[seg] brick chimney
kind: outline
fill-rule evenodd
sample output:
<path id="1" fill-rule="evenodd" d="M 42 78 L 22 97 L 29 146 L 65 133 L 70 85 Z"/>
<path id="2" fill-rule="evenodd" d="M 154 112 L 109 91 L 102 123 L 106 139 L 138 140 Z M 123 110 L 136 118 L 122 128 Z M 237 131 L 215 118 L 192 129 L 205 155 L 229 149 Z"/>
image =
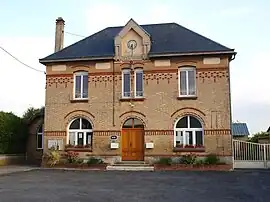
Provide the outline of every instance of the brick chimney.
<path id="1" fill-rule="evenodd" d="M 59 50 L 63 49 L 64 41 L 64 28 L 65 22 L 62 17 L 58 17 L 56 20 L 56 24 L 55 37 L 55 52 L 59 51 Z"/>

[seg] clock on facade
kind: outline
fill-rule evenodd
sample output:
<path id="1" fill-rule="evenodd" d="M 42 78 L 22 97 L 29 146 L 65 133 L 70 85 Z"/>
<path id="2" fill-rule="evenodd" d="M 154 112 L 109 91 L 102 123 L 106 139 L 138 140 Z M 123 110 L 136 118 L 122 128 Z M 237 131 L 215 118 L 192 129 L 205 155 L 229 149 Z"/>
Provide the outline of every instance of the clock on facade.
<path id="1" fill-rule="evenodd" d="M 137 46 L 137 42 L 134 40 L 129 40 L 127 43 L 127 47 L 132 50 L 134 50 Z"/>

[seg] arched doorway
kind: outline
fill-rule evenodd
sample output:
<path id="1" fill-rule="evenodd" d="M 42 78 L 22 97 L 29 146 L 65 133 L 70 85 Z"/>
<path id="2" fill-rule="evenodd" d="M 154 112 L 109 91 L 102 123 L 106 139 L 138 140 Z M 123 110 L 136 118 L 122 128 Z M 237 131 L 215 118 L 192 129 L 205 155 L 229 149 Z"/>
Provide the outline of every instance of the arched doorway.
<path id="1" fill-rule="evenodd" d="M 134 118 L 130 118 L 125 121 L 125 122 L 122 127 L 121 141 L 122 155 L 122 161 L 140 161 L 144 160 L 144 126 L 142 122 L 138 119 Z"/>

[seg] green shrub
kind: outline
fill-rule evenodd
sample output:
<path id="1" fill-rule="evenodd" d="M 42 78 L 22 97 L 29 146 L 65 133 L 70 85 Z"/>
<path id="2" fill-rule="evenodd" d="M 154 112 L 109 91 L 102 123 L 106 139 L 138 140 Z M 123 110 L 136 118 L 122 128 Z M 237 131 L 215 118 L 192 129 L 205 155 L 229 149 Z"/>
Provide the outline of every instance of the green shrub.
<path id="1" fill-rule="evenodd" d="M 84 163 L 84 159 L 78 158 L 80 159 L 77 159 L 76 163 L 79 164 L 83 164 Z"/>
<path id="2" fill-rule="evenodd" d="M 184 155 L 181 160 L 181 163 L 188 165 L 193 164 L 191 165 L 195 164 L 196 160 L 196 158 L 197 158 L 195 154 L 186 154 L 188 155 Z"/>
<path id="3" fill-rule="evenodd" d="M 43 157 L 43 158 L 48 165 L 53 166 L 59 163 L 61 158 L 61 156 L 59 152 L 59 151 L 54 150 L 50 150 L 44 154 Z"/>
<path id="4" fill-rule="evenodd" d="M 102 164 L 105 162 L 103 160 L 98 158 L 92 157 L 90 157 L 87 162 L 88 165 Z"/>
<path id="5" fill-rule="evenodd" d="M 172 163 L 172 159 L 170 158 L 160 158 L 158 162 L 158 164 L 167 165 L 171 165 Z"/>
<path id="6" fill-rule="evenodd" d="M 206 156 L 205 161 L 204 159 L 205 164 L 212 165 L 214 165 L 219 164 L 220 160 L 217 156 L 218 155 L 212 154 L 210 154 Z"/>
<path id="7" fill-rule="evenodd" d="M 202 159 L 196 159 L 195 164 L 198 165 L 204 165 L 205 163 L 206 162 Z"/>

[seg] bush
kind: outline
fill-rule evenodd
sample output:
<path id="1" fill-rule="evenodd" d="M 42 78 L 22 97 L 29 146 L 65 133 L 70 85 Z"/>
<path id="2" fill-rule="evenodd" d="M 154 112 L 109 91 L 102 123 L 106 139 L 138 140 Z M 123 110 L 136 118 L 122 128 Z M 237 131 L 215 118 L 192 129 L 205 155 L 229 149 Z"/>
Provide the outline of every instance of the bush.
<path id="1" fill-rule="evenodd" d="M 158 164 L 167 165 L 172 165 L 172 159 L 170 158 L 160 158 L 158 162 Z"/>
<path id="2" fill-rule="evenodd" d="M 78 158 L 76 163 L 79 164 L 83 164 L 84 163 L 84 159 L 79 158 L 79 160 Z"/>
<path id="3" fill-rule="evenodd" d="M 79 159 L 79 153 L 72 151 L 68 151 L 65 156 L 66 156 L 68 164 L 69 163 L 76 163 Z"/>
<path id="4" fill-rule="evenodd" d="M 195 165 L 199 165 L 198 166 L 206 164 L 204 163 L 206 162 L 202 159 L 198 159 L 195 161 Z"/>
<path id="5" fill-rule="evenodd" d="M 207 164 L 210 165 L 214 165 L 219 164 L 220 160 L 217 156 L 218 155 L 213 154 L 209 154 L 209 156 L 208 154 L 204 161 L 206 165 Z"/>
<path id="6" fill-rule="evenodd" d="M 60 151 L 53 150 L 49 150 L 48 152 L 43 155 L 43 159 L 45 159 L 48 165 L 49 163 L 51 167 L 52 166 L 53 166 L 59 163 L 61 158 L 61 156 L 59 152 Z"/>
<path id="7" fill-rule="evenodd" d="M 186 154 L 188 155 L 184 155 L 181 160 L 181 162 L 187 165 L 193 164 L 191 165 L 195 164 L 197 156 L 196 158 L 196 155 L 192 154 Z"/>
<path id="8" fill-rule="evenodd" d="M 88 165 L 94 165 L 98 164 L 102 164 L 105 162 L 103 160 L 98 158 L 92 157 L 90 157 L 87 162 Z"/>

